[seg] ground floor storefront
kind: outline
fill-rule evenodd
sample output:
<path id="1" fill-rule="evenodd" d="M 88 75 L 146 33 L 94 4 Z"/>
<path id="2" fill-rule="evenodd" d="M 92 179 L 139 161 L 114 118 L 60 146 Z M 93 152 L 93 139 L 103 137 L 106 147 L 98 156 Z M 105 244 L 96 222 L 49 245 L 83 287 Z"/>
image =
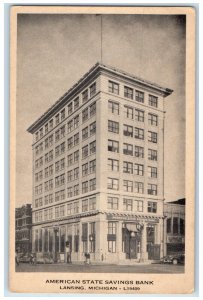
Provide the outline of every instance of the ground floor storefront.
<path id="1" fill-rule="evenodd" d="M 163 253 L 163 219 L 159 217 L 132 215 L 117 213 L 102 213 L 98 212 L 97 214 L 82 215 L 76 218 L 75 217 L 58 220 L 53 222 L 33 225 L 32 240 L 32 252 L 36 253 L 37 259 L 42 259 L 53 260 L 53 262 L 65 262 L 69 261 L 76 262 L 84 261 L 90 258 L 90 262 L 117 263 L 123 261 L 127 261 L 144 262 L 150 260 L 159 260 Z"/>

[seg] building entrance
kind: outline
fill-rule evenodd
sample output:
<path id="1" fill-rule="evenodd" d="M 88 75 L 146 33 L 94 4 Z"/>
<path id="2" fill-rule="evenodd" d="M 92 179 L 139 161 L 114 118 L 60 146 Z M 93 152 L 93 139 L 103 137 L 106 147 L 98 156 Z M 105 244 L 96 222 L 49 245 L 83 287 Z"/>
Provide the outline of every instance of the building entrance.
<path id="1" fill-rule="evenodd" d="M 136 224 L 130 223 L 127 223 L 123 224 L 122 236 L 123 248 L 123 252 L 126 253 L 126 259 L 137 259 L 140 254 L 140 235 L 137 231 L 136 226 Z"/>

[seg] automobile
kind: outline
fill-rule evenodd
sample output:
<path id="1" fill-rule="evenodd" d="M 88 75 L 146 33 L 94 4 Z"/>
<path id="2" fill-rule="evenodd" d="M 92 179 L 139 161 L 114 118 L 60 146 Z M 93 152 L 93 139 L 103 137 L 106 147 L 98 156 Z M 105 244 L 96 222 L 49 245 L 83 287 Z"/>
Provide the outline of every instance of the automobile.
<path id="1" fill-rule="evenodd" d="M 185 262 L 185 254 L 183 253 L 175 253 L 177 254 L 172 254 L 165 256 L 162 258 L 161 258 L 160 262 L 162 263 L 166 263 L 175 265 L 180 264 L 184 264 Z"/>
<path id="2" fill-rule="evenodd" d="M 24 263 L 29 263 L 30 261 L 30 253 L 20 253 L 18 254 L 19 260 L 19 262 Z"/>

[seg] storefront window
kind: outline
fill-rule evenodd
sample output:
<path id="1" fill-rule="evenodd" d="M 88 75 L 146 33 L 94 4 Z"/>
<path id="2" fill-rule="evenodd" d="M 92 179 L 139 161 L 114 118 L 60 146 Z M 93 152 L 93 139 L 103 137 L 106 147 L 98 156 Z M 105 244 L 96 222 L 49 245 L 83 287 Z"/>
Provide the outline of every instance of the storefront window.
<path id="1" fill-rule="evenodd" d="M 60 249 L 61 247 L 60 252 L 65 252 L 65 226 L 64 226 L 60 228 Z"/>

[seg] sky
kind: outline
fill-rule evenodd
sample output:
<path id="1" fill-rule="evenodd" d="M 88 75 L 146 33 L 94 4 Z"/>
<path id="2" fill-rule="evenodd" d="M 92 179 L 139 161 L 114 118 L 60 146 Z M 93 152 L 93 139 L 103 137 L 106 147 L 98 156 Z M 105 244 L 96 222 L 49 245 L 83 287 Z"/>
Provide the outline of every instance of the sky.
<path id="1" fill-rule="evenodd" d="M 102 15 L 102 31 L 101 27 L 101 15 L 89 15 L 25 14 L 19 14 L 18 18 L 17 41 L 17 85 L 16 132 L 17 136 L 16 155 L 16 207 L 32 202 L 32 135 L 27 132 L 27 128 L 52 105 L 93 66 L 96 62 L 101 61 L 101 51 L 103 63 L 112 66 L 156 83 L 160 85 L 174 90 L 173 94 L 165 99 L 166 120 L 165 125 L 165 201 L 173 201 L 185 197 L 185 68 L 185 16 L 165 15 Z M 102 49 L 101 46 L 101 31 L 102 33 Z"/>

